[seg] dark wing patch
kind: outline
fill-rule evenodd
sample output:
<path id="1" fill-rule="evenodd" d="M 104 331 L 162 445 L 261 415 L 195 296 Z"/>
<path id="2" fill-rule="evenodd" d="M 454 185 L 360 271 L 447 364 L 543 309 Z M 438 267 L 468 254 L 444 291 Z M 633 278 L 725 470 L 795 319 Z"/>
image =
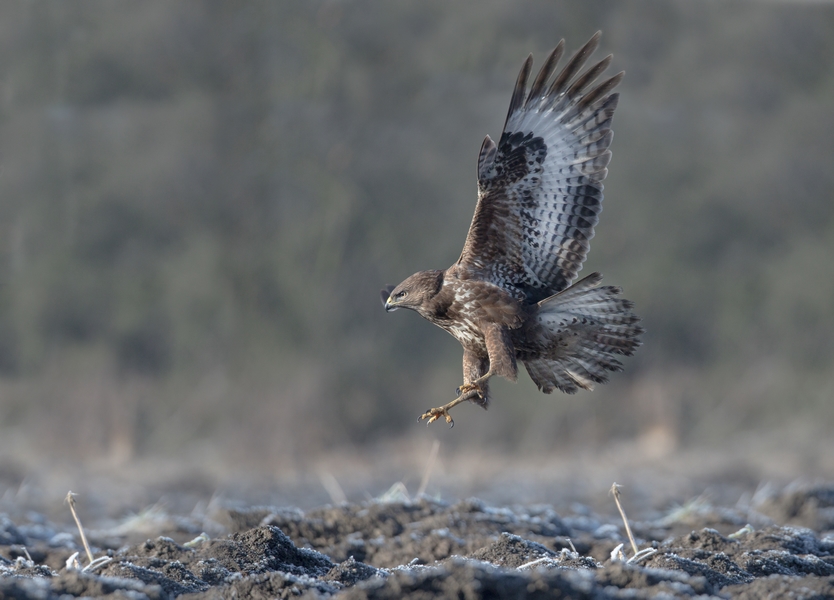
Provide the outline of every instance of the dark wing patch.
<path id="1" fill-rule="evenodd" d="M 621 81 L 622 73 L 593 85 L 612 60 L 610 55 L 580 74 L 579 73 L 599 42 L 599 32 L 579 50 L 548 85 L 564 48 L 563 40 L 548 57 L 528 92 L 527 85 L 533 58 L 526 59 L 516 82 L 504 131 L 497 146 L 487 137 L 482 145 L 478 163 L 479 199 L 465 245 L 458 264 L 530 301 L 538 301 L 567 287 L 581 269 L 602 208 L 603 184 L 611 154 L 609 149 L 613 135 L 609 126 L 619 97 L 609 92 Z"/>

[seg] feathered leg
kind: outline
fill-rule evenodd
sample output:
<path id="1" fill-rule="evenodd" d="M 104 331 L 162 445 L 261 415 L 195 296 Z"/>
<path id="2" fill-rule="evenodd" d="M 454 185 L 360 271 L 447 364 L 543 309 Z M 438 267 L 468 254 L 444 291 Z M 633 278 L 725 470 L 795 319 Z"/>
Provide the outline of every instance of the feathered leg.
<path id="1" fill-rule="evenodd" d="M 459 395 L 453 401 L 440 407 L 431 409 L 422 414 L 417 421 L 427 419 L 430 424 L 442 416 L 452 428 L 455 422 L 447 411 L 463 401 L 471 401 L 486 409 L 489 402 L 489 393 L 488 380 L 495 375 L 503 376 L 512 381 L 517 380 L 517 365 L 515 359 L 515 352 L 509 332 L 506 328 L 493 324 L 488 324 L 483 328 L 488 355 L 486 359 L 467 349 L 464 349 L 463 364 L 463 375 L 464 383 L 455 392 Z"/>
<path id="2" fill-rule="evenodd" d="M 447 411 L 459 403 L 469 400 L 479 404 L 485 408 L 489 401 L 488 392 L 488 381 L 484 380 L 479 386 L 471 386 L 472 382 L 477 381 L 488 373 L 489 363 L 488 359 L 480 357 L 470 350 L 464 349 L 463 360 L 463 376 L 464 384 L 456 390 L 458 397 L 451 402 L 441 407 L 431 409 L 422 414 L 417 421 L 427 419 L 429 424 L 443 416 L 450 427 L 454 427 L 454 421 Z M 468 389 L 462 389 L 468 385 Z"/>
<path id="3" fill-rule="evenodd" d="M 517 381 L 517 365 L 515 355 L 515 351 L 510 332 L 508 329 L 497 324 L 488 324 L 483 327 L 488 357 L 485 365 L 480 365 L 480 369 L 477 375 L 471 379 L 467 379 L 467 372 L 464 373 L 464 385 L 458 388 L 457 393 L 461 394 L 471 390 L 478 390 L 480 398 L 484 400 L 481 404 L 485 409 L 489 401 L 486 397 L 486 386 L 489 378 L 496 375 L 504 377 L 513 382 Z M 488 370 L 484 373 L 484 367 L 488 365 Z"/>

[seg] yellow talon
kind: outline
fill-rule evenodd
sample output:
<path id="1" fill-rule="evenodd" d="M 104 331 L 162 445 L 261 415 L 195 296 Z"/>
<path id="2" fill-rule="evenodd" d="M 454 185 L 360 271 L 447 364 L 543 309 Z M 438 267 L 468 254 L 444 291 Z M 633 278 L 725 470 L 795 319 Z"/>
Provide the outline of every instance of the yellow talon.
<path id="1" fill-rule="evenodd" d="M 476 391 L 479 397 L 483 398 L 483 391 L 477 383 L 465 383 L 456 389 L 456 393 L 460 396 L 467 395 L 469 392 Z"/>
<path id="2" fill-rule="evenodd" d="M 444 417 L 446 421 L 450 426 L 450 428 L 454 426 L 454 422 L 446 407 L 441 407 L 437 408 L 433 408 L 428 410 L 419 417 L 417 421 L 428 419 L 427 425 L 437 420 L 442 416 Z"/>
<path id="3" fill-rule="evenodd" d="M 484 393 L 476 381 L 472 383 L 462 385 L 458 392 L 458 397 L 447 404 L 440 407 L 430 409 L 425 412 L 418 418 L 418 422 L 422 420 L 428 419 L 427 425 L 437 420 L 442 416 L 449 424 L 450 428 L 454 426 L 454 422 L 448 411 L 453 407 L 477 395 L 483 398 Z"/>

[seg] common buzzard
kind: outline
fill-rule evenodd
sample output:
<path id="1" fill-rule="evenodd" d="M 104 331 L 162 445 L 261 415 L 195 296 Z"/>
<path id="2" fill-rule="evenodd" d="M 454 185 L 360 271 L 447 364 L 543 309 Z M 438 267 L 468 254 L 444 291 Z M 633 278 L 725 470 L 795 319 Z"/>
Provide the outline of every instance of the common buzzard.
<path id="1" fill-rule="evenodd" d="M 553 50 L 528 89 L 533 55 L 528 56 L 517 79 L 503 132 L 497 146 L 489 136 L 484 139 L 477 162 L 478 201 L 460 259 L 447 270 L 422 271 L 381 292 L 386 311 L 407 307 L 452 334 L 463 346 L 463 382 L 454 401 L 420 415 L 430 423 L 442 417 L 453 427 L 449 409 L 467 399 L 485 408 L 489 402 L 489 379 L 497 374 L 515 382 L 520 359 L 539 389 L 546 394 L 558 389 L 569 394 L 607 381 L 607 372 L 622 370 L 617 355 L 631 356 L 641 344 L 639 318 L 631 312 L 632 302 L 618 297 L 621 288 L 601 285 L 602 276 L 596 272 L 571 285 L 584 261 L 602 208 L 603 185 L 611 155 L 611 123 L 619 95 L 611 92 L 624 76 L 622 72 L 597 84 L 597 78 L 611 64 L 611 55 L 579 74 L 600 41 L 598 31 L 550 81 L 564 50 L 564 39 Z"/>

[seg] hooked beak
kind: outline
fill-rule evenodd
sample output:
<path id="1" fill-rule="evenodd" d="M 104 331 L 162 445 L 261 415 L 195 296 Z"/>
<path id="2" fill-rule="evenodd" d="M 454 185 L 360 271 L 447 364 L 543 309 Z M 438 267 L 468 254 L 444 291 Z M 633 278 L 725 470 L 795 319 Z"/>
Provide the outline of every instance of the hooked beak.
<path id="1" fill-rule="evenodd" d="M 398 308 L 392 300 L 390 296 L 391 293 L 396 286 L 390 285 L 383 289 L 380 293 L 382 302 L 386 312 L 392 312 Z"/>

